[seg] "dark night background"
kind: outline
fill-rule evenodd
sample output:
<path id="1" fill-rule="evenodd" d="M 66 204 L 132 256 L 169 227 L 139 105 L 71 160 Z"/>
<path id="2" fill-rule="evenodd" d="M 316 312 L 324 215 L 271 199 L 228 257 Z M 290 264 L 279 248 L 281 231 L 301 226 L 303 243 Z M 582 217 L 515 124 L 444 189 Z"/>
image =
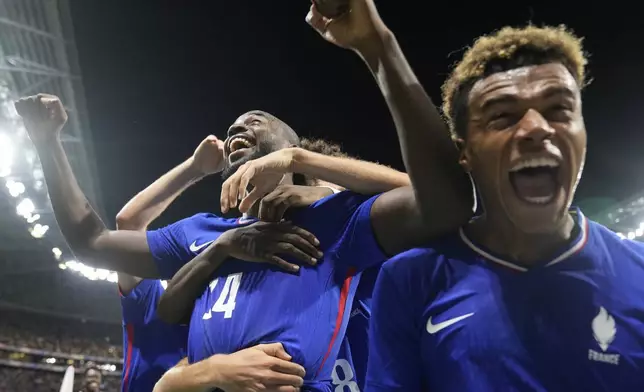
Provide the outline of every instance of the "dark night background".
<path id="1" fill-rule="evenodd" d="M 110 220 L 130 197 L 191 154 L 196 146 L 209 132 L 223 139 L 227 127 L 241 112 L 260 108 L 278 115 L 304 136 L 324 137 L 341 143 L 348 153 L 403 169 L 394 129 L 382 97 L 366 68 L 356 56 L 324 42 L 303 20 L 308 9 L 307 0 L 166 1 L 128 0 L 74 0 L 72 4 L 75 33 L 83 76 L 103 199 Z M 451 65 L 476 36 L 509 24 L 567 24 L 578 34 L 586 37 L 586 49 L 591 53 L 589 73 L 595 80 L 586 90 L 584 111 L 589 135 L 589 150 L 585 174 L 577 194 L 580 201 L 604 196 L 618 201 L 644 189 L 640 130 L 644 117 L 639 89 L 644 64 L 640 36 L 644 36 L 640 21 L 626 21 L 627 11 L 598 8 L 509 6 L 497 5 L 473 8 L 460 2 L 449 3 L 399 0 L 377 2 L 382 16 L 396 34 L 411 63 L 430 95 L 439 103 L 439 88 Z M 187 192 L 154 226 L 168 223 L 200 211 L 218 211 L 219 178 L 211 178 Z"/>

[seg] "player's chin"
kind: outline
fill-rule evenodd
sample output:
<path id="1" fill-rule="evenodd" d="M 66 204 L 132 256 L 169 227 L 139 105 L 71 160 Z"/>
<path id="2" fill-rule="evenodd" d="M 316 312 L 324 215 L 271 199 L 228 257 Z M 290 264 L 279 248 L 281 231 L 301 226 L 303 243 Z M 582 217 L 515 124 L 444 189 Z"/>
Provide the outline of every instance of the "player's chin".
<path id="1" fill-rule="evenodd" d="M 547 198 L 528 200 L 518 197 L 513 193 L 504 196 L 504 202 L 505 207 L 510 216 L 514 226 L 522 232 L 529 234 L 545 234 L 552 231 L 557 228 L 562 220 L 568 212 L 568 193 L 564 189 L 560 187 L 555 194 Z"/>

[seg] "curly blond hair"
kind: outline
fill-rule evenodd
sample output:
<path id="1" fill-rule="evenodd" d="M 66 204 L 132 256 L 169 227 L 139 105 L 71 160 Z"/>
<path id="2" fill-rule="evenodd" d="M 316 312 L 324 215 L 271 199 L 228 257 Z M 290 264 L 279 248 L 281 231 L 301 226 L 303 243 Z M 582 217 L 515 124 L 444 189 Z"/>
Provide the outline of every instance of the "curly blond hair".
<path id="1" fill-rule="evenodd" d="M 530 65 L 536 65 L 554 62 L 558 62 L 564 65 L 576 80 L 580 88 L 585 86 L 585 70 L 587 59 L 582 47 L 582 38 L 576 37 L 564 24 L 557 27 L 538 27 L 529 25 L 521 28 L 505 27 L 491 34 L 479 37 L 465 53 L 461 61 L 455 65 L 449 77 L 442 86 L 443 104 L 443 111 L 453 135 L 457 137 L 464 137 L 467 124 L 467 102 L 469 93 L 475 82 L 494 73 Z"/>

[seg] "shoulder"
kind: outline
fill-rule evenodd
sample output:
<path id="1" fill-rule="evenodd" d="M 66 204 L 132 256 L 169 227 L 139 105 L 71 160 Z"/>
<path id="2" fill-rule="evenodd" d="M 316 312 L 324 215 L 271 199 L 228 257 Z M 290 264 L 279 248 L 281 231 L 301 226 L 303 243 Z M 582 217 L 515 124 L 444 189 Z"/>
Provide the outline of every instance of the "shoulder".
<path id="1" fill-rule="evenodd" d="M 644 243 L 633 239 L 638 237 L 636 231 L 630 235 L 619 234 L 598 223 L 591 220 L 587 220 L 589 233 L 588 244 L 595 251 L 600 252 L 602 251 L 609 254 L 613 257 L 617 256 L 626 257 L 638 260 L 644 264 Z"/>
<path id="2" fill-rule="evenodd" d="M 360 194 L 350 191 L 341 191 L 343 192 L 335 193 L 317 201 L 308 208 L 312 210 L 331 208 L 341 208 L 350 210 L 354 209 L 372 198 L 377 198 L 378 195 L 366 195 Z"/>

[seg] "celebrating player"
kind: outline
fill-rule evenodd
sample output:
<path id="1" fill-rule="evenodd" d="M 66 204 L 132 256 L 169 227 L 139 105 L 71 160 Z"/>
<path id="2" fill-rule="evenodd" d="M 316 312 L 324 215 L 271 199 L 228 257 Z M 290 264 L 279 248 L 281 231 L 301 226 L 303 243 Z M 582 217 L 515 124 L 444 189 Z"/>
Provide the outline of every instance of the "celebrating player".
<path id="1" fill-rule="evenodd" d="M 437 112 L 413 75 L 390 32 L 382 26 L 370 2 L 363 1 L 343 23 L 360 27 L 348 42 L 363 56 L 375 74 L 393 113 L 411 172 L 426 174 L 412 176 L 415 192 L 437 204 L 425 203 L 423 212 L 435 219 L 424 222 L 418 210 L 413 189 L 405 188 L 372 197 L 343 192 L 320 201 L 309 208 L 291 213 L 288 217 L 293 223 L 315 234 L 324 253 L 315 268 L 302 267 L 298 274 L 290 274 L 256 263 L 224 263 L 216 272 L 217 278 L 196 302 L 192 317 L 188 349 L 191 363 L 220 352 L 233 352 L 253 344 L 281 342 L 294 361 L 306 369 L 306 385 L 315 388 L 316 383 L 328 380 L 344 334 L 362 271 L 379 265 L 385 258 L 438 233 L 455 228 L 468 220 L 471 214 L 471 192 L 467 178 L 459 173 L 454 147 Z M 200 214 L 145 235 L 135 231 L 109 231 L 88 205 L 74 178 L 59 140 L 64 117 L 61 102 L 49 97 L 38 96 L 21 100 L 16 106 L 40 155 L 57 221 L 71 248 L 87 263 L 148 278 L 170 277 L 193 257 L 216 258 L 218 237 L 226 230 L 253 222 L 250 218 L 235 222 L 225 222 L 210 214 Z M 227 172 L 231 174 L 244 163 L 264 154 L 282 150 L 284 159 L 279 162 L 289 164 L 292 170 L 347 187 L 355 181 L 354 173 L 367 163 L 348 159 L 326 157 L 289 147 L 299 142 L 297 135 L 284 123 L 267 113 L 254 111 L 240 116 L 231 127 L 225 145 Z M 418 144 L 409 140 L 427 140 L 423 154 L 418 154 Z M 365 169 L 381 176 L 384 169 L 374 167 Z M 290 183 L 291 175 L 280 176 L 282 183 Z"/>
<path id="2" fill-rule="evenodd" d="M 186 354 L 188 331 L 187 325 L 174 325 L 163 322 L 157 316 L 157 306 L 164 290 L 160 280 L 143 279 L 123 273 L 118 273 L 118 282 L 123 312 L 124 346 L 124 367 L 121 387 L 123 391 L 152 391 L 165 372 L 176 365 Z M 223 170 L 223 143 L 211 135 L 202 141 L 192 156 L 178 168 L 163 176 L 133 198 L 119 213 L 116 220 L 118 229 L 144 231 L 188 185 L 203 177 Z M 252 352 L 257 357 L 265 356 L 268 361 L 259 380 L 273 379 L 283 383 L 290 382 L 295 386 L 301 386 L 303 371 L 299 365 L 283 363 L 284 359 L 268 357 L 274 352 L 280 353 L 279 347 L 263 346 Z M 268 241 L 260 241 L 257 235 L 248 232 L 249 227 L 237 229 L 252 243 L 257 251 L 268 252 L 268 247 L 278 244 L 279 240 L 306 242 L 305 235 L 312 236 L 300 229 L 283 224 L 261 224 L 266 230 L 259 233 L 273 232 Z M 216 370 L 221 380 L 228 380 L 226 386 L 236 386 L 234 373 L 249 371 L 246 363 L 245 368 L 223 367 L 219 365 Z M 275 362 L 282 364 L 283 373 L 267 368 Z M 239 247 L 237 241 L 229 241 L 228 249 Z M 313 255 L 305 255 L 305 259 L 299 261 L 308 261 Z M 271 230 L 271 226 L 278 226 L 279 231 Z M 221 256 L 228 257 L 228 251 Z M 222 385 L 216 379 L 215 384 Z M 286 237 L 287 231 L 291 236 Z M 316 249 L 311 246 L 312 252 Z"/>
<path id="3" fill-rule="evenodd" d="M 582 114 L 581 90 L 584 86 L 586 60 L 579 39 L 563 27 L 505 28 L 476 40 L 444 84 L 444 111 L 462 145 L 461 165 L 472 173 L 481 193 L 485 214 L 454 233 L 431 243 L 427 248 L 410 250 L 387 261 L 380 273 L 374 295 L 367 391 L 497 391 L 501 390 L 540 391 L 644 391 L 641 369 L 644 365 L 644 309 L 642 284 L 644 277 L 644 245 L 621 238 L 600 225 L 587 219 L 580 210 L 570 207 L 583 167 L 586 150 L 586 131 Z"/>

